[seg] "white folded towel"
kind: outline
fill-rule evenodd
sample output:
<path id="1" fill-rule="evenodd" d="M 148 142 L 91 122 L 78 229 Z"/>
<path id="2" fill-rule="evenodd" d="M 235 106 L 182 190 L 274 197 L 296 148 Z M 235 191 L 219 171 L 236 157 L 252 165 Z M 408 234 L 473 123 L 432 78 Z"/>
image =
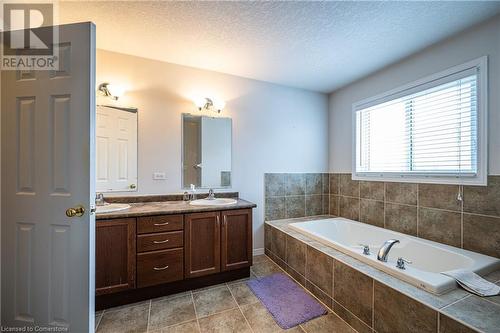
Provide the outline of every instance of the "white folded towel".
<path id="1" fill-rule="evenodd" d="M 462 270 L 454 270 L 440 273 L 453 278 L 454 278 L 461 287 L 470 292 L 482 297 L 487 296 L 494 296 L 500 294 L 500 286 L 499 286 L 484 279 L 478 275 L 470 271 Z"/>

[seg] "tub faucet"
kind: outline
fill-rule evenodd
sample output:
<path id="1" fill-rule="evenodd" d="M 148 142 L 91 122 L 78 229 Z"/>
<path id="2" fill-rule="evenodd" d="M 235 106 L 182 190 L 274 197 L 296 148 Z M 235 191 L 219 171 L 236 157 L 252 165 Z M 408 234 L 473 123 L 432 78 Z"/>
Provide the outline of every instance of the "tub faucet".
<path id="1" fill-rule="evenodd" d="M 383 262 L 387 262 L 387 258 L 389 253 L 391 249 L 395 244 L 400 243 L 400 241 L 395 239 L 391 239 L 386 241 L 385 241 L 381 248 L 379 249 L 377 257 L 378 260 Z"/>

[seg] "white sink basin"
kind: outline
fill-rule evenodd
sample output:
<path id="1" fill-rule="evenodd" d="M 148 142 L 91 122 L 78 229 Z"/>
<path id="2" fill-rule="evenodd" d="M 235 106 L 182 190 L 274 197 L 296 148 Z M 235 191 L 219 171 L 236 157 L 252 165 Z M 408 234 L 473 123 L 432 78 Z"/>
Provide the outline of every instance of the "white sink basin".
<path id="1" fill-rule="evenodd" d="M 190 205 L 201 206 L 221 206 L 232 205 L 237 203 L 237 200 L 228 198 L 217 198 L 215 199 L 202 199 L 194 200 L 190 202 Z"/>
<path id="2" fill-rule="evenodd" d="M 107 204 L 103 206 L 96 206 L 96 213 L 107 213 L 119 211 L 129 209 L 131 206 L 129 204 L 125 204 L 113 203 L 111 204 Z"/>

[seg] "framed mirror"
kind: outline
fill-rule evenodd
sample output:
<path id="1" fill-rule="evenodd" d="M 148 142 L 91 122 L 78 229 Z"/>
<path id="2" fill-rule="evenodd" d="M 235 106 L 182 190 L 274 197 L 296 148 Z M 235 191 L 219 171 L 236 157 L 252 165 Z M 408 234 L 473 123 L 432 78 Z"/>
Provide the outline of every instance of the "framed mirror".
<path id="1" fill-rule="evenodd" d="M 137 158 L 137 145 L 138 110 L 135 108 L 126 108 L 111 106 L 98 105 L 96 119 L 96 192 L 114 192 L 137 191 L 137 167 L 138 163 Z"/>
<path id="2" fill-rule="evenodd" d="M 190 188 L 191 184 L 195 185 L 198 188 L 227 188 L 231 187 L 232 154 L 232 119 L 188 114 L 182 114 L 182 182 L 183 188 Z"/>

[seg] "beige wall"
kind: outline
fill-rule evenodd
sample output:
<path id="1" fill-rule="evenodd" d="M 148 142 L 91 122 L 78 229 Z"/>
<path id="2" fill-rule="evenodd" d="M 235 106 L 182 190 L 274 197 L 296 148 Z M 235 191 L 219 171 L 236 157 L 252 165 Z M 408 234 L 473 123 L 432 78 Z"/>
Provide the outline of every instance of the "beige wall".
<path id="1" fill-rule="evenodd" d="M 258 206 L 254 214 L 254 248 L 263 248 L 263 214 L 264 172 L 325 172 L 328 168 L 328 95 L 285 87 L 263 82 L 106 51 L 97 50 L 97 84 L 108 82 L 125 85 L 129 92 L 119 101 L 121 105 L 138 107 L 138 131 L 139 149 L 138 184 L 140 194 L 168 193 L 181 191 L 181 114 L 185 112 L 198 112 L 191 100 L 194 95 L 220 98 L 226 101 L 226 107 L 221 116 L 233 118 L 232 177 L 234 190 L 239 191 L 242 198 L 255 202 Z M 163 181 L 152 180 L 152 173 L 156 171 L 165 172 L 167 179 Z M 110 103 L 100 98 L 97 103 Z"/>
<path id="2" fill-rule="evenodd" d="M 352 131 L 351 122 L 352 104 L 359 101 L 379 94 L 432 74 L 479 57 L 487 55 L 489 60 L 489 174 L 500 175 L 500 15 L 495 18 L 429 48 L 408 58 L 331 94 L 329 102 L 330 115 L 329 166 L 331 172 L 351 172 L 351 151 Z"/>

